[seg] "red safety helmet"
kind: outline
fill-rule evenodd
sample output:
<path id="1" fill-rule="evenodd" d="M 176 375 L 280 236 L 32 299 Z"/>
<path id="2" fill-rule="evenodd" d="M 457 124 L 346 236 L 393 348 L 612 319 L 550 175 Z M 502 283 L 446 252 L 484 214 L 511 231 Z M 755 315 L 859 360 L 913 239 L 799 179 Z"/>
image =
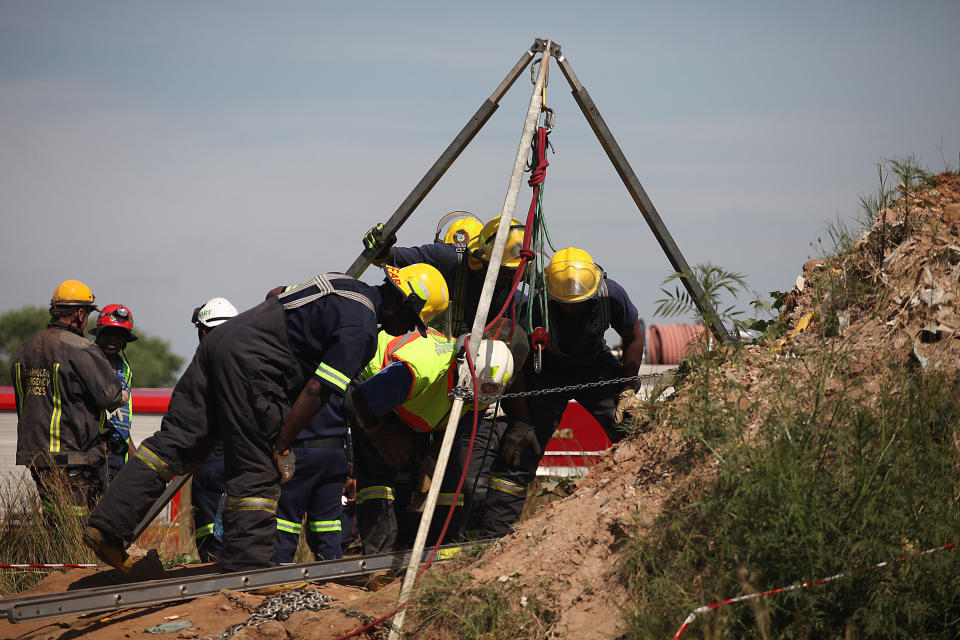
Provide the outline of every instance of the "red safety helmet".
<path id="1" fill-rule="evenodd" d="M 115 327 L 126 330 L 128 334 L 128 343 L 139 339 L 133 333 L 133 321 L 132 314 L 126 306 L 118 304 L 109 304 L 102 308 L 97 319 L 96 328 L 98 332 L 103 328 L 108 327 Z"/>

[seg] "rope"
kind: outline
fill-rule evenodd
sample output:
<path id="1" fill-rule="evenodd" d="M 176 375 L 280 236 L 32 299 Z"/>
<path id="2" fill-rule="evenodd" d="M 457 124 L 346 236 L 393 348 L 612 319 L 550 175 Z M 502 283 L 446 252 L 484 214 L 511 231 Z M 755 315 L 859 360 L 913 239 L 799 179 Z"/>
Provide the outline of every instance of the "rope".
<path id="1" fill-rule="evenodd" d="M 882 568 L 914 558 L 953 548 L 960 543 L 952 543 L 902 557 L 890 562 L 886 561 L 845 573 L 841 573 L 811 581 L 799 583 L 784 587 L 744 595 L 699 607 L 690 613 L 671 640 L 678 640 L 692 624 L 698 615 L 718 609 L 723 606 L 771 595 L 807 588 L 811 586 L 823 584 L 845 577 L 851 573 L 862 573 L 874 569 Z"/>
<path id="2" fill-rule="evenodd" d="M 533 188 L 533 194 L 525 223 L 523 244 L 520 253 L 520 263 L 515 271 L 509 294 L 498 314 L 490 320 L 484 330 L 488 330 L 510 310 L 510 317 L 515 318 L 516 292 L 523 280 L 529 262 L 537 263 L 538 254 L 535 250 L 531 250 L 532 239 L 542 225 L 542 191 L 549 163 L 546 159 L 546 150 L 548 146 L 546 127 L 539 127 L 532 145 L 532 151 L 536 164 L 531 163 L 531 175 L 527 183 Z M 538 265 L 531 273 L 535 274 L 541 271 Z"/>

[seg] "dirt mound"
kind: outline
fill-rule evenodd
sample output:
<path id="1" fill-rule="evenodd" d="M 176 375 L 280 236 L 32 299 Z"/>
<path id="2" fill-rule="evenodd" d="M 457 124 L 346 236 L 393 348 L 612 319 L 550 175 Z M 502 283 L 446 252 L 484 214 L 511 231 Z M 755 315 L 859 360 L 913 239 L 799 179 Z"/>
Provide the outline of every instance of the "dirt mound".
<path id="1" fill-rule="evenodd" d="M 957 310 L 960 305 L 960 175 L 942 174 L 931 178 L 930 184 L 908 190 L 901 186 L 900 197 L 876 214 L 872 224 L 849 250 L 828 261 L 809 261 L 785 305 L 784 318 L 789 329 L 797 333 L 789 339 L 791 348 L 804 349 L 816 348 L 823 339 L 841 337 L 849 348 L 864 353 L 873 351 L 901 362 L 914 361 L 925 369 L 960 369 L 960 319 Z M 871 367 L 879 372 L 885 367 Z"/>

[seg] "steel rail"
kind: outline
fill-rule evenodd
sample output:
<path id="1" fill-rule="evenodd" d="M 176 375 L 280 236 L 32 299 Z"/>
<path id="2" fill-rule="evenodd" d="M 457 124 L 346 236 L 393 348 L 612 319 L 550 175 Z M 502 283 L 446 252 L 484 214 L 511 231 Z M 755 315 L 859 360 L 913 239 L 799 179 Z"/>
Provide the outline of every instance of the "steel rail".
<path id="1" fill-rule="evenodd" d="M 0 603 L 0 618 L 5 618 L 13 623 L 118 610 L 190 599 L 215 594 L 224 589 L 243 591 L 307 581 L 319 581 L 360 576 L 376 572 L 401 569 L 407 565 L 412 554 L 411 550 L 293 565 L 289 565 L 224 574 L 203 575 L 186 578 L 172 578 L 77 590 L 71 592 L 3 599 Z M 451 559 L 461 551 L 478 547 L 490 541 L 478 541 L 473 543 L 444 545 L 435 561 L 445 561 Z M 429 549 L 421 554 L 421 562 L 427 560 Z"/>

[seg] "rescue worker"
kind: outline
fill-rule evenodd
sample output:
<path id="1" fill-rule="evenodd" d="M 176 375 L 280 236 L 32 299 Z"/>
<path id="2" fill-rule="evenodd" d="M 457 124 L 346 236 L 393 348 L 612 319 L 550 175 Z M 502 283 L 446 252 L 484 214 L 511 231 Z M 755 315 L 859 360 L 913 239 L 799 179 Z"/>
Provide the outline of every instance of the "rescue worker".
<path id="1" fill-rule="evenodd" d="M 346 447 L 347 429 L 340 396 L 331 396 L 330 401 L 301 432 L 292 448 L 297 457 L 297 468 L 292 479 L 283 485 L 277 511 L 277 547 L 272 560 L 278 563 L 293 563 L 305 514 L 306 518 L 306 543 L 316 558 L 328 560 L 342 557 L 342 498 L 349 473 L 349 465 Z M 444 279 L 435 268 L 425 265 L 411 282 L 422 286 L 429 294 L 420 313 L 421 321 L 428 323 L 449 304 L 449 296 Z"/>
<path id="2" fill-rule="evenodd" d="M 569 247 L 554 253 L 544 273 L 548 303 L 546 320 L 536 304 L 532 310 L 533 327 L 549 325 L 548 342 L 542 355 L 541 372 L 535 372 L 536 356 L 527 360 L 523 373 L 526 390 L 533 391 L 636 376 L 641 363 L 644 343 L 643 330 L 637 311 L 623 287 L 607 276 L 587 252 L 575 247 Z M 622 395 L 636 387 L 636 383 L 625 384 L 528 397 L 525 403 L 533 422 L 516 421 L 505 434 L 500 449 L 500 455 L 493 467 L 485 505 L 484 528 L 489 535 L 506 535 L 520 516 L 525 501 L 527 486 L 533 478 L 547 444 L 555 431 L 569 400 L 576 400 L 599 422 L 612 442 L 616 443 L 626 435 L 617 425 L 616 410 Z M 605 343 L 604 334 L 611 326 L 622 338 L 623 360 L 619 363 Z M 527 317 L 525 307 L 519 316 Z"/>
<path id="3" fill-rule="evenodd" d="M 132 405 L 132 371 L 124 351 L 127 344 L 138 339 L 133 332 L 133 318 L 129 308 L 119 304 L 108 304 L 100 310 L 94 331 L 94 340 L 103 352 L 128 395 L 128 401 L 111 413 L 105 411 L 101 414 L 102 428 L 106 433 L 106 461 L 100 472 L 100 483 L 105 488 L 110 484 L 123 466 L 128 456 L 135 452 L 131 437 Z"/>
<path id="4" fill-rule="evenodd" d="M 222 551 L 222 513 L 226 497 L 223 442 L 219 442 L 203 462 L 193 473 L 191 485 L 191 500 L 193 508 L 195 542 L 201 562 L 218 562 Z M 200 343 L 210 332 L 238 314 L 237 308 L 224 297 L 215 297 L 194 309 L 191 321 L 197 330 Z"/>
<path id="5" fill-rule="evenodd" d="M 404 269 L 388 270 L 384 283 L 374 287 L 339 273 L 322 274 L 298 286 L 273 288 L 264 302 L 236 316 L 204 338 L 188 368 L 175 387 L 159 431 L 144 441 L 91 515 L 83 540 L 104 562 L 128 571 L 133 563 L 125 551 L 136 526 L 175 475 L 195 470 L 220 439 L 224 442 L 227 494 L 223 516 L 223 548 L 220 570 L 230 572 L 271 566 L 276 543 L 276 510 L 281 484 L 293 477 L 296 457 L 290 448 L 301 430 L 327 403 L 332 393 L 342 394 L 350 380 L 375 353 L 378 323 L 388 333 L 400 335 L 415 327 L 426 331 L 418 315 L 428 294 L 415 277 L 423 265 L 413 265 Z"/>
<path id="6" fill-rule="evenodd" d="M 443 243 L 438 242 L 414 247 L 395 247 L 396 237 L 382 238 L 383 225 L 379 224 L 369 230 L 364 238 L 364 247 L 377 253 L 373 260 L 374 265 L 390 264 L 399 267 L 420 262 L 430 264 L 437 268 L 451 287 L 451 307 L 449 335 L 457 336 L 470 332 L 475 318 L 486 270 L 500 222 L 500 216 L 493 218 L 474 236 L 468 235 L 477 228 L 471 221 L 472 215 L 465 212 L 453 212 L 465 214 L 452 224 Z M 524 225 L 516 219 L 512 219 L 490 308 L 490 317 L 499 312 L 510 295 L 514 271 L 521 261 L 520 254 L 524 239 Z M 522 298 L 516 293 L 518 305 Z"/>
<path id="7" fill-rule="evenodd" d="M 373 227 L 364 238 L 364 246 L 378 253 L 372 262 L 393 264 L 397 266 L 420 261 L 435 265 L 451 285 L 451 305 L 449 335 L 458 336 L 472 331 L 485 275 L 502 216 L 496 216 L 478 229 L 479 219 L 467 212 L 452 212 L 440 220 L 433 244 L 410 247 L 395 247 L 396 237 L 382 238 L 382 224 Z M 499 313 L 509 299 L 516 268 L 520 265 L 525 227 L 519 220 L 511 219 L 503 254 L 488 313 L 487 322 Z M 474 511 L 483 500 L 489 476 L 488 471 L 497 446 L 496 442 L 506 426 L 502 421 L 486 420 L 481 423 L 472 457 L 483 468 L 471 482 Z M 511 402 L 505 408 L 515 418 L 528 421 L 524 405 Z M 440 230 L 452 218 L 443 243 L 439 243 Z M 519 307 L 524 298 L 519 290 L 514 292 L 514 306 Z M 519 390 L 524 388 L 522 374 L 519 370 L 515 385 Z M 518 358 L 516 365 L 519 369 L 523 364 Z M 513 319 L 508 311 L 503 317 Z M 471 473 L 477 467 L 471 462 Z"/>
<path id="8" fill-rule="evenodd" d="M 64 500 L 69 513 L 79 517 L 86 517 L 98 498 L 98 473 L 106 458 L 100 428 L 101 412 L 115 410 L 130 399 L 102 350 L 82 336 L 90 314 L 96 307 L 93 294 L 87 285 L 77 280 L 67 280 L 56 287 L 50 302 L 50 322 L 45 329 L 22 345 L 13 358 L 11 368 L 18 418 L 16 464 L 28 466 L 44 507 L 53 524 L 59 501 Z"/>
<path id="9" fill-rule="evenodd" d="M 347 399 L 361 428 L 355 430 L 358 462 L 358 515 L 365 554 L 389 551 L 411 543 L 419 520 L 418 510 L 429 486 L 424 477 L 432 477 L 441 438 L 432 438 L 447 425 L 452 403 L 448 396 L 457 382 L 456 341 L 431 329 L 426 337 L 411 333 L 388 341 L 381 339 L 377 357 L 363 372 L 366 381 L 348 393 Z M 466 451 L 474 419 L 473 404 L 465 404 L 458 423 L 458 442 L 452 451 L 437 503 L 438 508 L 456 505 L 447 540 L 459 538 L 465 496 L 455 492 L 466 459 Z M 505 343 L 497 340 L 482 340 L 476 367 L 482 410 L 512 381 L 513 357 Z M 446 510 L 431 523 L 430 538 L 435 540 L 445 519 Z M 399 485 L 405 482 L 407 486 L 402 492 Z"/>

